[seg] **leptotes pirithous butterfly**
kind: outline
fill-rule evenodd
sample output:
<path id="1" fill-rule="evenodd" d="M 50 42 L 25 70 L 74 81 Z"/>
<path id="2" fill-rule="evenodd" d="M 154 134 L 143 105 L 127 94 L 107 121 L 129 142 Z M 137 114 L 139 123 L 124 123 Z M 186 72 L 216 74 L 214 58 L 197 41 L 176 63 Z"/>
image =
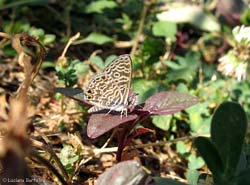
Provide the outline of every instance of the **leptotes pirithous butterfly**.
<path id="1" fill-rule="evenodd" d="M 95 105 L 88 110 L 89 114 L 90 113 L 99 111 L 103 109 L 107 109 L 121 112 L 121 117 L 124 111 L 127 116 L 127 111 L 129 104 L 132 104 L 129 99 L 129 93 L 131 81 L 131 66 L 132 64 L 130 56 L 127 54 L 124 55 L 121 55 L 110 63 L 109 65 L 104 68 L 103 72 L 96 75 L 91 79 L 89 83 L 85 89 L 84 95 L 84 99 L 88 102 L 93 105 Z"/>

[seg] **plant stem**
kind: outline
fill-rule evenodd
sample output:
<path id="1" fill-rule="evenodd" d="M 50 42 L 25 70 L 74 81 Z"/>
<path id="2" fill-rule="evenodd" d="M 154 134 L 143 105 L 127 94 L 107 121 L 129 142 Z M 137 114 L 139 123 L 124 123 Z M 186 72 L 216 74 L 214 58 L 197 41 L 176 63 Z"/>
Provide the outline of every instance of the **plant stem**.
<path id="1" fill-rule="evenodd" d="M 147 12 L 149 6 L 148 3 L 144 3 L 142 13 L 141 18 L 138 29 L 136 38 L 134 40 L 133 46 L 131 50 L 130 54 L 132 57 L 135 53 L 138 46 L 139 40 L 142 33 L 143 27 L 145 20 Z"/>
<path id="2" fill-rule="evenodd" d="M 124 129 L 123 131 L 119 131 L 117 132 L 118 136 L 118 147 L 116 155 L 116 159 L 118 163 L 119 162 L 121 161 L 122 152 L 124 148 L 123 148 L 125 136 L 126 134 L 124 133 L 126 133 Z"/>

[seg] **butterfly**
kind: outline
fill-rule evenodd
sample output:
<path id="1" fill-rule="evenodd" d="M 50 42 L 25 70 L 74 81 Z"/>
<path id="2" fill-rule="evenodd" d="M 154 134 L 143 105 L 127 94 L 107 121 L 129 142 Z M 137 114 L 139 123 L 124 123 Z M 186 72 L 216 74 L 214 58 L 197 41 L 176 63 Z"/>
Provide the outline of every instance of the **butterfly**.
<path id="1" fill-rule="evenodd" d="M 130 56 L 127 54 L 119 56 L 108 65 L 104 69 L 101 73 L 98 74 L 93 77 L 85 88 L 84 93 L 84 100 L 93 105 L 87 112 L 90 113 L 97 112 L 104 109 L 109 109 L 108 113 L 112 111 L 116 111 L 121 112 L 121 118 L 124 111 L 127 117 L 127 111 L 129 106 L 135 104 L 135 98 L 129 98 L 129 94 L 131 82 L 132 66 L 132 62 Z"/>

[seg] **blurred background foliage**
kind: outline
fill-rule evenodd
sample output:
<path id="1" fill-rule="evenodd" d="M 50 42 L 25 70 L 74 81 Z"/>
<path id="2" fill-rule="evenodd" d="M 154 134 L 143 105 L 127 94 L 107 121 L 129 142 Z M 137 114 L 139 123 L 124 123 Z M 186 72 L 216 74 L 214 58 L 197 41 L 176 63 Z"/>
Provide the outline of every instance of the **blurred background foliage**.
<path id="1" fill-rule="evenodd" d="M 60 1 L 53 0 L 0 0 L 0 23 L 2 32 L 13 33 L 26 32 L 40 39 L 41 43 L 47 48 L 46 60 L 42 64 L 44 74 L 55 71 L 58 79 L 56 86 L 73 87 L 84 87 L 92 75 L 101 70 L 118 55 L 128 53 L 132 54 L 133 69 L 132 89 L 139 94 L 140 103 L 153 94 L 165 90 L 175 90 L 199 97 L 200 103 L 180 113 L 168 116 L 156 116 L 145 122 L 152 123 L 162 137 L 172 139 L 188 135 L 194 136 L 210 134 L 211 116 L 218 105 L 224 101 L 232 100 L 240 103 L 250 118 L 250 93 L 249 70 L 250 54 L 249 50 L 250 36 L 250 10 L 248 1 L 234 0 L 194 0 L 190 1 L 150 0 L 67 0 Z M 189 142 L 179 141 L 175 146 L 178 154 L 187 160 L 188 170 L 186 177 L 190 183 L 199 175 L 198 169 L 204 167 L 204 161 L 191 150 Z M 65 62 L 56 62 L 67 42 L 77 31 L 82 35 L 73 43 L 67 52 Z M 17 55 L 9 42 L 1 43 L 1 60 Z M 246 142 L 246 150 L 249 155 L 249 146 Z"/>

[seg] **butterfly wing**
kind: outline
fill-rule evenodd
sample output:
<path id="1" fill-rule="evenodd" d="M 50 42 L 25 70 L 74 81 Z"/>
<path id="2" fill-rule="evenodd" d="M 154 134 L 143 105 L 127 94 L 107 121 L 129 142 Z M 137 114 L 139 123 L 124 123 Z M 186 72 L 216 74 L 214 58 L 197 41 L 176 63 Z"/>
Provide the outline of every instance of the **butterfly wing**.
<path id="1" fill-rule="evenodd" d="M 116 83 L 120 90 L 122 95 L 122 101 L 121 99 L 122 104 L 126 105 L 127 103 L 130 87 L 131 83 L 132 67 L 132 62 L 130 56 L 127 54 L 123 55 L 121 55 L 107 66 L 105 68 L 103 72 L 103 73 L 107 74 L 112 77 L 114 82 Z"/>
<path id="2" fill-rule="evenodd" d="M 127 105 L 131 79 L 131 60 L 129 55 L 121 55 L 107 66 L 102 73 L 98 74 L 91 79 L 88 85 L 85 89 L 85 94 L 84 99 L 94 106 L 88 112 L 94 112 L 98 111 L 102 109 L 109 109 L 119 111 L 123 110 Z"/>
<path id="3" fill-rule="evenodd" d="M 113 78 L 112 78 L 108 75 L 104 73 L 102 73 L 93 77 L 88 85 L 85 90 L 84 95 L 84 99 L 91 104 L 99 107 L 102 109 L 109 108 L 121 103 L 120 99 L 121 95 L 119 88 L 115 82 L 114 84 Z"/>

